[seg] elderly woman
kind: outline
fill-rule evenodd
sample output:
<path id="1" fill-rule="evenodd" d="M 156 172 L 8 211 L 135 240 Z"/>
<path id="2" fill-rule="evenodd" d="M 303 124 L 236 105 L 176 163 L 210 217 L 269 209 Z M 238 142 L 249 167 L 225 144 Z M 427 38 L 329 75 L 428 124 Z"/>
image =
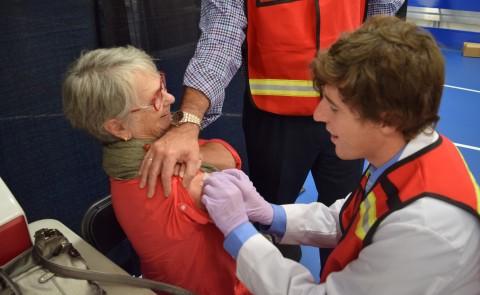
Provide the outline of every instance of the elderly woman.
<path id="1" fill-rule="evenodd" d="M 110 178 L 113 207 L 119 222 L 140 258 L 143 275 L 148 278 L 176 285 L 188 289 L 197 294 L 244 294 L 248 292 L 238 281 L 235 275 L 235 263 L 222 247 L 223 237 L 199 202 L 203 181 L 201 171 L 188 188 L 183 187 L 180 176 L 173 176 L 170 196 L 164 197 L 162 187 L 157 187 L 154 198 L 147 198 L 146 189 L 139 189 L 139 168 L 150 143 L 164 134 L 172 125 L 171 105 L 175 99 L 166 89 L 165 75 L 157 70 L 152 58 L 141 50 L 130 46 L 116 48 L 93 50 L 82 55 L 68 70 L 63 86 L 63 102 L 65 115 L 74 127 L 83 129 L 98 139 L 103 145 L 103 167 Z M 240 157 L 227 143 L 220 140 L 208 140 L 199 142 L 204 163 L 219 169 L 240 167 Z M 181 175 L 181 166 L 176 173 Z"/>

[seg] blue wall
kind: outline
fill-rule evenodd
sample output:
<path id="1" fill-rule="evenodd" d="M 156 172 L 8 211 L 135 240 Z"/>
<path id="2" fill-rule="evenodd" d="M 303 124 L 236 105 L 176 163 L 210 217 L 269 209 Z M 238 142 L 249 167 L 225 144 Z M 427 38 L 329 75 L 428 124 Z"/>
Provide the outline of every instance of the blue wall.
<path id="1" fill-rule="evenodd" d="M 91 204 L 109 193 L 108 180 L 101 167 L 101 148 L 96 141 L 80 131 L 72 129 L 62 115 L 61 90 L 62 78 L 69 64 L 80 55 L 81 50 L 97 48 L 107 43 L 125 43 L 124 33 L 129 31 L 127 21 L 117 17 L 119 0 L 49 0 L 31 1 L 0 1 L 0 175 L 25 211 L 30 222 L 45 218 L 56 218 L 78 233 L 83 214 Z M 182 82 L 183 74 L 189 59 L 193 54 L 195 42 L 173 50 L 156 50 L 157 42 L 171 43 L 186 36 L 197 36 L 198 21 L 183 16 L 185 9 L 167 11 L 175 6 L 192 5 L 196 0 L 153 0 L 141 2 L 156 7 L 160 20 L 144 30 L 155 28 L 158 35 L 149 35 L 150 39 L 143 40 L 147 46 L 146 50 L 158 59 L 158 67 L 166 72 L 169 90 L 179 99 L 183 91 Z M 205 131 L 205 136 L 226 138 L 245 157 L 240 115 L 243 97 L 242 77 L 240 72 L 228 89 L 224 110 L 228 114 Z M 168 24 L 171 28 L 181 26 L 189 27 L 181 34 L 173 34 L 165 30 Z M 141 16 L 151 21 L 152 7 L 147 7 Z M 107 37 L 108 30 L 114 32 Z"/>

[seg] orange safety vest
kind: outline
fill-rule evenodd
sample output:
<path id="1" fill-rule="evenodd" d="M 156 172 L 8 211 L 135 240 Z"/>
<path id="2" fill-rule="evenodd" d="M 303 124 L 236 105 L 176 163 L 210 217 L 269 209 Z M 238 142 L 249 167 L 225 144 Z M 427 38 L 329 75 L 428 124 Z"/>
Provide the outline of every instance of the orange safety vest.
<path id="1" fill-rule="evenodd" d="M 352 31 L 359 27 L 364 19 L 366 0 L 247 0 L 247 11 L 248 21 L 247 34 L 249 87 L 254 103 L 259 109 L 276 114 L 289 115 L 312 116 L 319 99 L 319 93 L 313 88 L 312 79 L 309 67 L 319 48 L 324 49 L 332 45 L 343 32 Z"/>
<path id="2" fill-rule="evenodd" d="M 365 194 L 365 189 L 369 172 L 365 173 L 361 181 L 361 185 L 347 201 L 340 212 L 340 225 L 343 235 L 338 244 L 328 258 L 321 276 L 321 282 L 324 282 L 330 273 L 340 271 L 349 263 L 357 258 L 360 251 L 371 243 L 376 230 L 382 221 L 391 213 L 404 207 L 425 196 L 431 197 L 448 202 L 471 213 L 480 219 L 480 189 L 463 158 L 451 141 L 444 137 L 440 137 L 436 142 L 391 166 L 378 178 L 371 191 Z"/>

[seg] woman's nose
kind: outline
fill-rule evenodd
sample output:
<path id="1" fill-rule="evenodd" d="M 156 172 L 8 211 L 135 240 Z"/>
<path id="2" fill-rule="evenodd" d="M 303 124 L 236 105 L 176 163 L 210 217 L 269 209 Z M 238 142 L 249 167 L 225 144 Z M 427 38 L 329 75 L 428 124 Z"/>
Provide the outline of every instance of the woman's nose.
<path id="1" fill-rule="evenodd" d="M 167 106 L 173 104 L 175 101 L 175 97 L 171 94 L 166 91 L 165 90 L 164 97 L 164 105 Z"/>

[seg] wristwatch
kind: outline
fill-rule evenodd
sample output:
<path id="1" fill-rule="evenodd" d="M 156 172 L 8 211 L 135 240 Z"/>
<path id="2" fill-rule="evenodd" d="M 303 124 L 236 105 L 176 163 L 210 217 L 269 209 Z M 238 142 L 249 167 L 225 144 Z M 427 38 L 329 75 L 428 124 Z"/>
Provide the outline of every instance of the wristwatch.
<path id="1" fill-rule="evenodd" d="M 180 110 L 175 112 L 172 115 L 172 122 L 171 124 L 175 126 L 179 126 L 185 123 L 191 123 L 196 125 L 200 127 L 201 125 L 201 119 L 195 115 Z"/>

